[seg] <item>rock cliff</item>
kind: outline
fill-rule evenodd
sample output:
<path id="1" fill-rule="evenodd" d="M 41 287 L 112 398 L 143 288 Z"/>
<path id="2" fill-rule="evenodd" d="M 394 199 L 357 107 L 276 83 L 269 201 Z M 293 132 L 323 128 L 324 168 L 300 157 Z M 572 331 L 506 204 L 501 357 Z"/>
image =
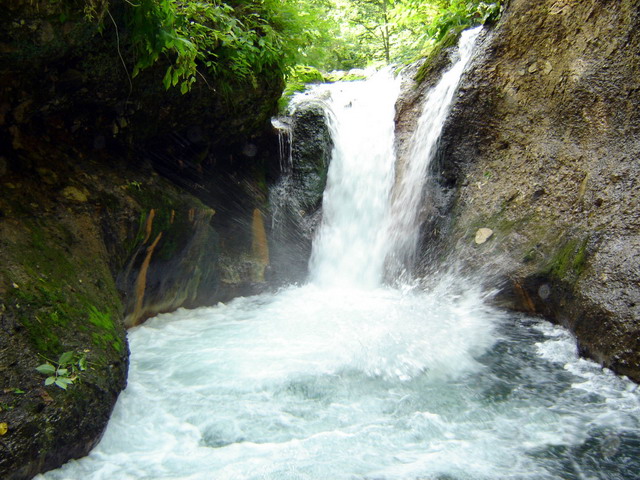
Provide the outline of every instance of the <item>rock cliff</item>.
<path id="1" fill-rule="evenodd" d="M 121 15 L 124 1 L 112 0 L 110 10 L 118 30 L 105 23 L 103 31 L 70 2 L 10 0 L 0 20 L 0 478 L 25 479 L 87 453 L 101 436 L 120 389 L 125 387 L 128 359 L 125 329 L 159 312 L 210 304 L 264 288 L 269 255 L 265 220 L 271 160 L 278 147 L 269 134 L 269 117 L 275 110 L 283 80 L 275 73 L 252 85 L 238 86 L 236 100 L 213 92 L 214 81 L 198 82 L 186 96 L 162 87 L 165 65 L 150 68 L 131 79 L 122 64 L 132 71 Z M 73 352 L 72 359 L 60 364 L 75 381 L 65 390 L 54 385 L 44 386 L 46 376 L 35 369 L 46 361 L 55 366 L 64 352 Z"/>
<path id="2" fill-rule="evenodd" d="M 442 135 L 438 158 L 431 172 L 445 200 L 436 205 L 438 212 L 425 227 L 425 261 L 460 259 L 469 273 L 481 274 L 489 283 L 499 281 L 503 288 L 496 301 L 510 308 L 541 314 L 570 328 L 576 335 L 580 351 L 619 373 L 640 381 L 640 213 L 638 181 L 640 169 L 640 3 L 636 0 L 512 0 L 499 23 L 480 40 L 475 60 L 464 77 Z"/>
<path id="3" fill-rule="evenodd" d="M 306 279 L 308 272 L 308 263 L 311 252 L 313 236 L 320 222 L 322 201 L 333 145 L 325 110 L 316 100 L 310 99 L 298 103 L 288 117 L 282 118 L 286 123 L 288 131 L 288 146 L 285 146 L 285 157 L 280 161 L 283 165 L 281 178 L 277 185 L 272 189 L 270 202 L 273 212 L 273 253 L 272 264 L 274 280 L 280 283 L 285 283 L 293 281 L 302 282 Z"/>

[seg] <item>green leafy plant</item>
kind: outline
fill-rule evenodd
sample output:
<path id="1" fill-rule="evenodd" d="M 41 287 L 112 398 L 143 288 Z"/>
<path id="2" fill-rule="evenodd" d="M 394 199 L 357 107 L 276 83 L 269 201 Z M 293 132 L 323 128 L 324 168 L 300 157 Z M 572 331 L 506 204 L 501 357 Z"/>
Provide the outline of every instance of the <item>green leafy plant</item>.
<path id="1" fill-rule="evenodd" d="M 480 25 L 497 20 L 501 14 L 503 8 L 500 1 L 489 2 L 473 0 L 450 0 L 446 8 L 441 11 L 434 19 L 429 27 L 428 31 L 429 35 L 437 41 L 442 40 L 452 28 L 460 31 L 472 26 Z"/>
<path id="2" fill-rule="evenodd" d="M 284 74 L 298 56 L 298 47 L 303 43 L 311 41 L 301 27 L 300 17 L 292 0 L 250 0 L 240 3 L 230 0 L 139 0 L 127 4 L 127 25 L 136 56 L 133 76 L 164 58 L 170 62 L 163 79 L 164 88 L 179 87 L 182 94 L 189 91 L 199 75 L 204 79 L 204 71 L 218 82 L 217 86 L 223 90 L 230 85 L 249 84 L 257 86 L 257 74 L 276 71 Z"/>
<path id="3" fill-rule="evenodd" d="M 35 368 L 40 373 L 47 376 L 44 382 L 44 386 L 55 385 L 65 391 L 71 383 L 72 384 L 75 382 L 81 372 L 87 369 L 86 353 L 81 354 L 73 351 L 69 351 L 61 354 L 57 362 L 44 359 L 48 361 Z"/>
<path id="4" fill-rule="evenodd" d="M 140 191 L 142 186 L 141 182 L 137 181 L 130 181 L 126 186 L 130 188 L 134 188 Z"/>
<path id="5" fill-rule="evenodd" d="M 235 86 L 258 85 L 261 75 L 284 76 L 300 57 L 302 47 L 312 45 L 321 32 L 315 26 L 323 16 L 314 10 L 316 2 L 331 4 L 331 0 L 304 0 L 305 7 L 301 9 L 298 0 L 126 0 L 121 6 L 110 0 L 48 0 L 56 6 L 62 22 L 83 12 L 85 18 L 97 24 L 98 32 L 114 27 L 118 54 L 127 71 L 132 66 L 128 63 L 133 60 L 132 77 L 136 77 L 142 71 L 158 63 L 165 65 L 163 84 L 167 90 L 174 87 L 187 94 L 198 79 L 204 80 L 211 89 L 231 91 Z"/>

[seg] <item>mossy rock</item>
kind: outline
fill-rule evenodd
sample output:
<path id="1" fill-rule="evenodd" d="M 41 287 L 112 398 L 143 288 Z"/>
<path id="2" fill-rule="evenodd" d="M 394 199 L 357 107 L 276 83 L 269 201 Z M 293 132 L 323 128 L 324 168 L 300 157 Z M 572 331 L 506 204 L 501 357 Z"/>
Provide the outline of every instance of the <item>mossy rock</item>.
<path id="1" fill-rule="evenodd" d="M 305 91 L 310 85 L 314 84 L 323 83 L 328 81 L 324 74 L 314 67 L 301 65 L 297 65 L 288 76 L 282 95 L 278 102 L 278 111 L 283 114 L 286 113 L 289 104 L 294 94 Z"/>

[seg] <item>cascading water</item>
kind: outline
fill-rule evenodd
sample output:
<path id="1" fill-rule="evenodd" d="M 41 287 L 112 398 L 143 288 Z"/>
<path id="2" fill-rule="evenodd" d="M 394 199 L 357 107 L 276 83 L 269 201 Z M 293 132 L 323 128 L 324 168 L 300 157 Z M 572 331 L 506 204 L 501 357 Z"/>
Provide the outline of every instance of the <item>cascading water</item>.
<path id="1" fill-rule="evenodd" d="M 428 168 L 437 150 L 437 143 L 454 95 L 461 77 L 472 56 L 475 41 L 481 30 L 480 27 L 462 32 L 458 54 L 458 59 L 442 77 L 440 81 L 428 94 L 423 105 L 423 110 L 411 141 L 407 161 L 403 166 L 395 193 L 390 220 L 389 237 L 391 245 L 388 264 L 392 278 L 397 278 L 415 263 L 419 236 L 421 207 Z"/>
<path id="2" fill-rule="evenodd" d="M 285 177 L 291 172 L 293 162 L 291 145 L 292 143 L 292 132 L 291 125 L 280 119 L 272 119 L 272 126 L 276 131 L 278 138 L 280 169 L 281 174 Z"/>
<path id="3" fill-rule="evenodd" d="M 635 385 L 577 357 L 574 341 L 566 331 L 535 318 L 502 313 L 484 304 L 482 294 L 458 278 L 443 278 L 431 293 L 380 287 L 380 231 L 385 229 L 391 178 L 364 188 L 351 176 L 391 175 L 389 161 L 376 156 L 388 146 L 371 146 L 382 133 L 364 139 L 354 132 L 337 141 L 355 143 L 337 147 L 330 174 L 322 231 L 314 248 L 313 282 L 271 294 L 235 299 L 231 304 L 161 315 L 130 331 L 131 361 L 128 386 L 119 399 L 103 439 L 90 455 L 38 478 L 50 480 L 138 480 L 353 479 L 418 480 L 531 480 L 636 479 L 640 466 L 640 396 Z M 332 87 L 334 126 L 342 129 L 350 115 L 357 116 L 359 99 L 346 100 L 342 95 L 355 86 Z M 388 119 L 369 112 L 357 121 L 363 130 L 384 131 L 393 113 L 387 101 L 367 101 L 387 110 Z M 382 90 L 372 98 L 383 99 L 395 83 L 383 75 L 371 82 Z M 365 261 L 339 256 L 360 254 L 362 248 Z M 361 156 L 360 146 L 370 153 Z"/>
<path id="4" fill-rule="evenodd" d="M 323 222 L 314 243 L 310 264 L 311 281 L 325 286 L 358 286 L 375 287 L 380 284 L 388 240 L 384 227 L 388 214 L 388 205 L 394 177 L 394 108 L 400 85 L 389 71 L 383 71 L 364 84 L 356 83 L 344 83 L 326 87 L 332 95 L 328 103 L 330 127 L 335 144 L 323 201 Z"/>

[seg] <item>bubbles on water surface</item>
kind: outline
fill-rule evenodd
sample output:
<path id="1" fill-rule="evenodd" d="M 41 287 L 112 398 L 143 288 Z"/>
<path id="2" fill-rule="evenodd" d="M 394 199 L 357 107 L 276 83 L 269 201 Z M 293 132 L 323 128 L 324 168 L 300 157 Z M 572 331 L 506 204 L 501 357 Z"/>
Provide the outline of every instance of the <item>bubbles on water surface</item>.
<path id="1" fill-rule="evenodd" d="M 465 295 L 427 294 L 392 290 L 362 291 L 324 291 L 311 285 L 262 296 L 240 299 L 223 306 L 162 315 L 131 332 L 132 358 L 129 387 L 121 396 L 103 441 L 88 457 L 45 475 L 45 479 L 301 479 L 432 479 L 479 480 L 514 479 L 634 479 L 640 465 L 636 456 L 640 443 L 640 400 L 631 383 L 601 370 L 597 365 L 578 358 L 569 333 L 538 320 L 500 313 L 483 304 L 471 290 Z"/>
<path id="2" fill-rule="evenodd" d="M 457 276 L 437 279 L 431 292 L 378 288 L 386 244 L 381 244 L 386 205 L 376 203 L 389 196 L 393 167 L 384 155 L 367 164 L 365 157 L 349 153 L 331 160 L 336 176 L 329 189 L 338 201 L 325 204 L 326 222 L 337 220 L 331 210 L 342 207 L 337 233 L 329 227 L 316 247 L 317 285 L 285 289 L 276 294 L 237 299 L 227 305 L 162 315 L 129 332 L 131 361 L 128 386 L 119 399 L 102 442 L 88 456 L 38 478 L 50 480 L 266 480 L 573 480 L 633 480 L 640 469 L 640 397 L 634 385 L 576 356 L 575 343 L 567 332 L 535 319 L 500 312 L 484 304 L 481 293 Z M 340 158 L 353 161 L 355 171 L 368 175 L 366 165 L 379 171 L 357 192 L 375 194 L 371 202 L 358 195 L 346 201 L 353 189 L 343 188 L 354 172 L 343 173 Z M 383 130 L 370 130 L 392 142 L 393 120 L 388 117 Z M 392 115 L 394 99 L 373 97 L 368 106 L 384 104 Z M 342 112 L 355 117 L 361 105 L 356 102 Z M 374 154 L 381 149 L 369 140 L 361 142 Z M 346 280 L 336 289 L 335 277 Z M 368 129 L 359 118 L 356 127 Z M 387 180 L 378 183 L 379 173 Z"/>

